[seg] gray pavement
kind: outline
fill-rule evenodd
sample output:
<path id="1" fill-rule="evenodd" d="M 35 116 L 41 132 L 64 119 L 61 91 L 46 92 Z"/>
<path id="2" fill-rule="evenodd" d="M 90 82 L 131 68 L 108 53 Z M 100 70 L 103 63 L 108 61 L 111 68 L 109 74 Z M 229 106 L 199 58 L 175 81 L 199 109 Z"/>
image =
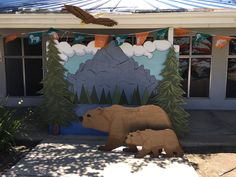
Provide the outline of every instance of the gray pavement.
<path id="1" fill-rule="evenodd" d="M 145 176 L 150 177 L 198 177 L 196 172 L 185 157 L 183 158 L 153 158 L 147 157 L 143 159 L 135 159 L 133 154 L 126 153 L 122 151 L 122 147 L 110 152 L 102 152 L 97 150 L 97 146 L 104 143 L 105 138 L 97 137 L 66 136 L 60 136 L 56 137 L 50 136 L 45 139 L 3 176 L 10 176 L 8 177 L 19 176 L 68 176 L 96 177 L 100 176 L 109 177 L 141 177 Z"/>

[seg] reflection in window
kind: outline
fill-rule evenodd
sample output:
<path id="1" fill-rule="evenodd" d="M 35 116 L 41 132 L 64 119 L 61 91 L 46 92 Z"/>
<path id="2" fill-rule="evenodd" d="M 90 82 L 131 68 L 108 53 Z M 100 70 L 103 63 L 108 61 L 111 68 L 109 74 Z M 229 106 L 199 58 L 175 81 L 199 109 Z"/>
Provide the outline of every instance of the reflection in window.
<path id="1" fill-rule="evenodd" d="M 192 58 L 191 68 L 191 72 L 190 91 L 190 96 L 193 97 L 207 97 L 209 96 L 209 92 L 210 74 L 210 70 L 211 62 L 210 58 Z"/>
<path id="2" fill-rule="evenodd" d="M 232 39 L 231 41 L 230 39 L 229 48 L 229 55 L 236 55 L 236 39 Z"/>
<path id="3" fill-rule="evenodd" d="M 23 96 L 24 94 L 23 74 L 23 72 L 22 62 L 21 58 L 8 58 L 5 60 L 6 64 L 5 66 L 6 70 L 6 77 L 7 95 L 10 96 Z"/>
<path id="4" fill-rule="evenodd" d="M 211 55 L 212 47 L 212 37 L 210 37 L 201 41 L 197 42 L 195 42 L 195 37 L 196 39 L 195 35 L 192 39 L 193 39 L 192 42 L 193 40 L 192 47 L 192 55 Z"/>
<path id="5" fill-rule="evenodd" d="M 188 89 L 188 73 L 189 63 L 189 59 L 187 58 L 188 59 L 184 58 L 180 58 L 179 60 L 180 66 L 179 64 L 180 70 L 180 74 L 183 79 L 182 83 L 182 87 L 185 92 L 185 94 L 183 96 L 187 97 Z"/>
<path id="6" fill-rule="evenodd" d="M 28 58 L 26 59 L 25 60 L 25 68 L 26 86 L 26 95 L 29 96 L 36 96 L 41 94 L 37 93 L 42 89 L 42 86 L 41 81 L 43 78 L 42 59 L 41 58 L 33 59 Z"/>
<path id="7" fill-rule="evenodd" d="M 4 43 L 4 52 L 5 56 L 20 56 L 22 55 L 21 44 L 21 38 L 18 38 L 14 40 L 6 43 Z"/>
<path id="8" fill-rule="evenodd" d="M 189 55 L 190 43 L 190 37 L 175 37 L 174 39 L 174 43 L 175 45 L 179 45 L 180 47 L 180 55 Z"/>
<path id="9" fill-rule="evenodd" d="M 227 81 L 226 96 L 228 98 L 236 98 L 236 58 L 232 58 L 228 59 L 228 68 Z"/>

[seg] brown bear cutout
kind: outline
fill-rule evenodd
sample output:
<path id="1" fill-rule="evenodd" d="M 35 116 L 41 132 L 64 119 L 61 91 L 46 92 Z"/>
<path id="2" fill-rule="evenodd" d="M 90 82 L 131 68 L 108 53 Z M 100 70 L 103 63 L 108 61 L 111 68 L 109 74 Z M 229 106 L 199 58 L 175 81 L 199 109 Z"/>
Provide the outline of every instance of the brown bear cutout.
<path id="1" fill-rule="evenodd" d="M 118 105 L 114 105 L 104 108 L 98 108 L 91 110 L 84 114 L 83 119 L 83 126 L 87 128 L 91 128 L 105 132 L 108 132 L 109 134 L 107 143 L 103 146 L 100 146 L 99 149 L 105 151 L 110 151 L 120 146 L 125 145 L 125 139 L 129 132 L 133 132 L 137 130 L 154 129 L 160 129 L 171 128 L 171 123 L 166 113 L 163 109 L 158 106 L 152 105 L 148 105 L 137 107 L 126 107 Z M 136 145 L 129 145 L 129 149 L 125 149 L 128 151 L 137 151 Z"/>
<path id="2" fill-rule="evenodd" d="M 142 158 L 148 154 L 152 153 L 152 157 L 158 157 L 163 149 L 165 150 L 166 154 L 167 157 L 171 157 L 176 156 L 180 157 L 184 154 L 177 137 L 174 131 L 170 129 L 160 130 L 154 130 L 149 129 L 142 131 L 138 131 L 131 133 L 129 133 L 126 139 L 126 143 L 129 145 L 142 146 L 142 150 L 139 151 L 135 156 L 135 157 L 140 158 Z"/>

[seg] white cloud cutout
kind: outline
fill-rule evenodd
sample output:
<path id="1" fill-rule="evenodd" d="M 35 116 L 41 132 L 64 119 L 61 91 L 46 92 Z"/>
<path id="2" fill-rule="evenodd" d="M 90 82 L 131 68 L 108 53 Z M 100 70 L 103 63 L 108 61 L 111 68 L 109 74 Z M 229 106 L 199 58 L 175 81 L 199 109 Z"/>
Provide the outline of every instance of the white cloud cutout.
<path id="1" fill-rule="evenodd" d="M 171 43 L 169 41 L 165 40 L 156 40 L 152 42 L 150 41 L 146 41 L 143 45 L 139 46 L 135 45 L 132 46 L 131 44 L 127 43 L 123 43 L 120 47 L 123 51 L 128 57 L 139 56 L 144 56 L 142 55 L 149 57 L 147 58 L 152 58 L 153 54 L 152 53 L 156 50 L 163 51 L 167 50 L 171 47 Z M 178 48 L 178 46 L 175 47 L 176 53 L 179 49 Z"/>
<path id="2" fill-rule="evenodd" d="M 141 46 L 135 45 L 132 46 L 131 44 L 126 42 L 121 45 L 120 47 L 125 54 L 129 57 L 138 56 L 146 56 L 151 59 L 153 55 L 152 53 L 156 50 L 163 51 L 167 50 L 171 47 L 171 43 L 169 41 L 163 40 L 156 40 L 152 42 L 151 41 L 147 41 L 142 45 Z M 100 48 L 96 48 L 95 45 L 95 41 L 92 41 L 87 44 L 89 45 L 76 44 L 72 46 L 68 43 L 64 41 L 61 42 L 55 41 L 57 47 L 60 53 L 59 55 L 64 62 L 65 62 L 71 57 L 75 55 L 82 56 L 88 54 L 90 54 L 95 55 L 96 53 Z M 179 47 L 180 46 L 176 45 L 174 47 L 176 52 L 179 52 Z"/>

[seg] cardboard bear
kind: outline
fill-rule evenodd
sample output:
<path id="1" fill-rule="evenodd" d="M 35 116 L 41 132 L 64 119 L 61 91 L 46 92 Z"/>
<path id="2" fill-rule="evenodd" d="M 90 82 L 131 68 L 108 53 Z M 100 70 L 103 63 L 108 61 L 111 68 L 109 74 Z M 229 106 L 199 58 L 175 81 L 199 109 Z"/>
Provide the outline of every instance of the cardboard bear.
<path id="1" fill-rule="evenodd" d="M 170 129 L 159 130 L 155 130 L 147 129 L 143 131 L 138 131 L 131 133 L 130 132 L 126 138 L 126 143 L 129 145 L 142 146 L 142 150 L 139 151 L 135 157 L 140 158 L 144 157 L 148 154 L 152 153 L 153 157 L 158 157 L 163 148 L 165 150 L 166 154 L 166 156 L 170 157 L 175 156 L 183 156 L 183 151 L 180 145 L 177 137 L 174 131 Z"/>
<path id="2" fill-rule="evenodd" d="M 91 110 L 84 114 L 83 119 L 83 126 L 87 128 L 91 128 L 110 133 L 109 134 L 108 140 L 105 146 L 100 146 L 99 149 L 105 151 L 109 151 L 125 144 L 125 138 L 129 132 L 133 132 L 137 130 L 154 129 L 160 129 L 171 128 L 171 123 L 166 113 L 163 109 L 158 106 L 152 105 L 148 105 L 137 107 L 126 107 L 118 105 L 114 105 L 104 108 L 98 108 Z M 137 151 L 136 146 L 130 145 L 127 151 Z"/>

